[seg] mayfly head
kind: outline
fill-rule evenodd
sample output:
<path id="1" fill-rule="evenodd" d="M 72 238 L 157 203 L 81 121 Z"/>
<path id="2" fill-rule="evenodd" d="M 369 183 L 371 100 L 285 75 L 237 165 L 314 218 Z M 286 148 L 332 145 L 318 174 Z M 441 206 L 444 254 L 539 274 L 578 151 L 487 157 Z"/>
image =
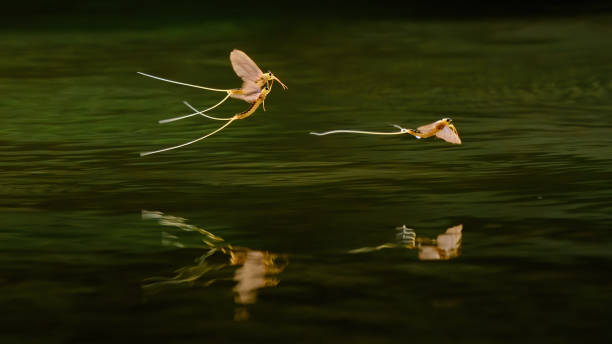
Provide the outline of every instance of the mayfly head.
<path id="1" fill-rule="evenodd" d="M 269 81 L 274 82 L 272 81 L 277 81 L 285 90 L 289 88 L 269 70 L 268 72 L 264 74 L 264 77 Z"/>

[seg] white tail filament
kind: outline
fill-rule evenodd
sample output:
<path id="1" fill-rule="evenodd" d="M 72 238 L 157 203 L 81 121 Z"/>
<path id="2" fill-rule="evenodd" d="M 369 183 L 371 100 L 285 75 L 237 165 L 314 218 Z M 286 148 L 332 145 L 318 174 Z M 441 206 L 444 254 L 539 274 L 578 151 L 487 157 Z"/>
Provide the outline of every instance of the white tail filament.
<path id="1" fill-rule="evenodd" d="M 155 151 L 140 153 L 140 156 L 144 156 L 154 154 L 179 148 L 189 145 L 204 139 L 211 136 L 220 131 L 226 127 L 236 119 L 236 117 L 232 117 L 231 119 L 226 122 L 228 123 L 226 123 L 214 131 L 204 136 L 188 142 L 175 146 L 162 149 Z"/>

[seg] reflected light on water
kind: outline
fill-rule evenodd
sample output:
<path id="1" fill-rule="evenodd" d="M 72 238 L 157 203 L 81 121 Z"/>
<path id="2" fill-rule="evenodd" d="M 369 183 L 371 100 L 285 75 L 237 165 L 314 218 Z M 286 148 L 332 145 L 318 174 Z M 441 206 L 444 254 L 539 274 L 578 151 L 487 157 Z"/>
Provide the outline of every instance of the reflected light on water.
<path id="1" fill-rule="evenodd" d="M 142 218 L 146 220 L 155 219 L 161 225 L 174 227 L 184 231 L 197 232 L 203 235 L 203 248 L 206 252 L 196 260 L 196 264 L 179 268 L 173 277 L 153 277 L 146 280 L 143 284 L 143 289 L 154 292 L 173 285 L 210 286 L 217 280 L 216 276 L 228 269 L 237 267 L 234 272 L 232 280 L 237 284 L 233 287 L 234 301 L 237 305 L 234 316 L 235 320 L 249 320 L 247 305 L 256 303 L 259 289 L 278 285 L 280 280 L 276 276 L 285 269 L 288 264 L 288 255 L 277 254 L 243 247 L 235 247 L 228 244 L 221 238 L 201 228 L 186 223 L 186 219 L 164 214 L 158 211 L 148 211 L 142 210 Z M 162 232 L 162 244 L 181 248 L 186 247 L 180 241 L 179 236 Z M 223 258 L 212 261 L 211 257 L 221 255 Z"/>
<path id="2" fill-rule="evenodd" d="M 460 254 L 463 224 L 461 224 L 448 228 L 444 233 L 440 234 L 435 238 L 419 237 L 414 229 L 409 228 L 404 225 L 395 229 L 398 230 L 396 242 L 382 244 L 374 247 L 366 247 L 350 250 L 349 253 L 365 253 L 390 248 L 401 248 L 418 250 L 418 258 L 421 260 L 448 260 L 458 257 Z"/>

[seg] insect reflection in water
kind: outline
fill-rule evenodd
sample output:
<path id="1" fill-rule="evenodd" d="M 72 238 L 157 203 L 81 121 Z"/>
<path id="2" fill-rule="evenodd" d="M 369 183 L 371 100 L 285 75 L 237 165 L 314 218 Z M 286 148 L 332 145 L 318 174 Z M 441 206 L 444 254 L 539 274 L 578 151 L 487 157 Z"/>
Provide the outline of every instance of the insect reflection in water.
<path id="1" fill-rule="evenodd" d="M 460 224 L 449 228 L 443 233 L 434 238 L 430 238 L 417 236 L 416 231 L 404 225 L 395 229 L 398 230 L 396 242 L 387 243 L 373 247 L 365 247 L 352 250 L 348 253 L 362 253 L 371 252 L 388 248 L 401 248 L 418 250 L 418 258 L 421 260 L 448 260 L 458 257 L 460 254 L 463 224 Z"/>
<path id="2" fill-rule="evenodd" d="M 197 232 L 202 235 L 200 247 L 205 250 L 204 254 L 196 259 L 194 264 L 177 269 L 173 277 L 153 277 L 145 280 L 142 287 L 147 292 L 154 293 L 175 286 L 210 286 L 218 281 L 226 280 L 232 280 L 236 283 L 232 289 L 234 294 L 234 301 L 237 306 L 234 316 L 235 320 L 245 320 L 249 318 L 248 305 L 256 303 L 258 291 L 263 288 L 276 286 L 280 281 L 277 276 L 288 266 L 288 256 L 244 247 L 239 247 L 228 244 L 221 238 L 200 227 L 188 224 L 184 218 L 166 215 L 161 212 L 142 210 L 142 218 L 146 220 L 152 219 L 164 226 L 170 226 L 186 232 Z M 177 235 L 162 232 L 162 244 L 181 248 L 185 247 Z M 228 270 L 233 270 L 233 277 L 226 277 Z"/>

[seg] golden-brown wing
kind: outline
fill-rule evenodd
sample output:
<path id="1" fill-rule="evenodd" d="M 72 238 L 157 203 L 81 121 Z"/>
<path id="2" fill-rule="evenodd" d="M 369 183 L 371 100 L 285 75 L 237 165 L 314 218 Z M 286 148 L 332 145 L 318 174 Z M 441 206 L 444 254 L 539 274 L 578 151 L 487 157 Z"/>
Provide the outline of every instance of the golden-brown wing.
<path id="1" fill-rule="evenodd" d="M 441 120 L 428 124 L 419 127 L 416 129 L 422 133 L 428 133 L 435 129 Z"/>
<path id="2" fill-rule="evenodd" d="M 461 144 L 461 140 L 454 125 L 450 124 L 447 124 L 443 129 L 439 130 L 436 134 L 437 137 L 454 144 Z"/>

